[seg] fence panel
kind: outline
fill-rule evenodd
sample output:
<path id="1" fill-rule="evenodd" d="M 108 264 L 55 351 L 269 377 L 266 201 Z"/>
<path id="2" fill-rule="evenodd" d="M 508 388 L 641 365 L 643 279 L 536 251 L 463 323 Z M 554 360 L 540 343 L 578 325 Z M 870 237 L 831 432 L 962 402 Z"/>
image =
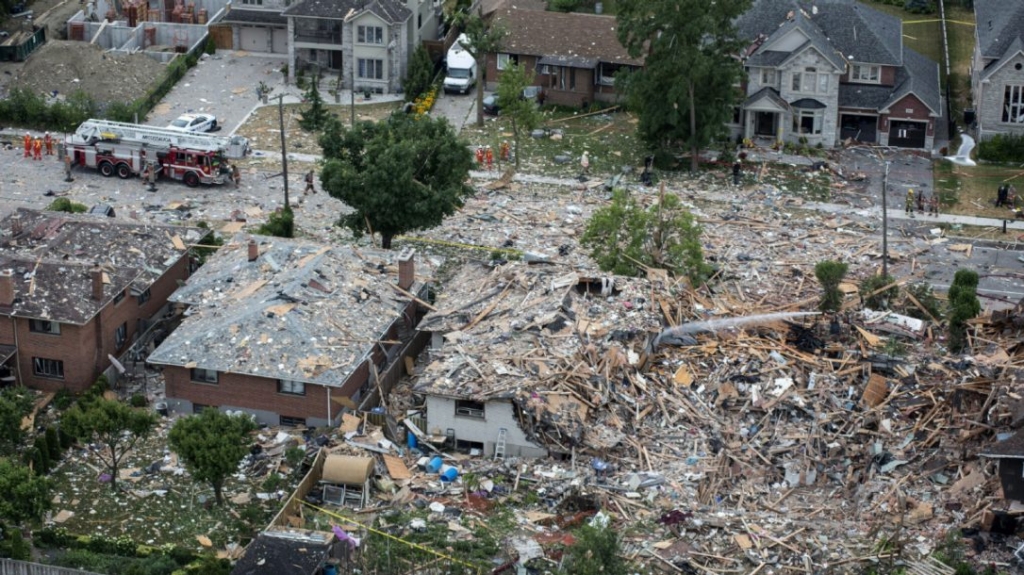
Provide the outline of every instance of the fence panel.
<path id="1" fill-rule="evenodd" d="M 0 575 L 100 575 L 98 574 L 79 570 L 35 563 L 20 561 L 9 559 L 0 559 Z"/>

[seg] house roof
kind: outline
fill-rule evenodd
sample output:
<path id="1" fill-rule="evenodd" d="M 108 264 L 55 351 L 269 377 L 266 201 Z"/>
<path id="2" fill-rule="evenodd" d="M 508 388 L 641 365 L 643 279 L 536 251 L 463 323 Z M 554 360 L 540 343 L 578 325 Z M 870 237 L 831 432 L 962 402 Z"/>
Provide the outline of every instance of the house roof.
<path id="1" fill-rule="evenodd" d="M 363 359 L 371 353 L 393 323 L 400 320 L 411 299 L 395 289 L 399 253 L 359 249 L 349 246 L 325 246 L 308 241 L 265 237 L 257 238 L 259 254 L 255 261 L 248 261 L 248 235 L 238 234 L 171 296 L 170 300 L 190 305 L 186 318 L 148 359 L 148 363 L 199 368 L 276 379 L 287 379 L 340 388 Z M 409 291 L 417 294 L 424 284 L 415 282 Z"/>
<path id="2" fill-rule="evenodd" d="M 774 111 L 789 111 L 790 107 L 789 103 L 785 101 L 775 89 L 771 87 L 763 87 L 755 93 L 748 97 L 742 104 L 743 109 L 751 110 Z M 761 104 L 762 100 L 768 103 L 767 107 Z"/>
<path id="3" fill-rule="evenodd" d="M 547 10 L 547 0 L 480 0 L 479 7 L 479 12 L 482 17 L 486 19 L 498 11 L 510 9 L 523 10 L 536 10 L 543 11 Z"/>
<path id="4" fill-rule="evenodd" d="M 989 63 L 981 72 L 981 78 L 986 79 L 1007 64 L 1013 60 L 1013 56 L 1024 51 L 1024 38 L 1017 37 L 1012 40 L 999 60 L 995 60 Z"/>
<path id="5" fill-rule="evenodd" d="M 223 18 L 221 23 L 228 24 L 261 24 L 282 25 L 287 25 L 287 19 L 279 10 L 261 10 L 231 9 Z"/>
<path id="6" fill-rule="evenodd" d="M 260 533 L 246 548 L 244 555 L 240 558 L 232 570 L 230 575 L 314 575 L 323 562 L 327 559 L 334 537 L 332 533 L 293 529 L 272 528 Z"/>
<path id="7" fill-rule="evenodd" d="M 201 228 L 147 223 L 90 215 L 20 209 L 0 221 L 0 270 L 13 270 L 15 303 L 1 314 L 84 325 L 116 296 L 126 290 L 139 294 L 146 290 L 187 254 L 187 246 L 198 242 L 210 232 Z M 98 266 L 103 270 L 103 299 L 97 300 L 92 297 L 93 282 L 91 270 Z M 23 231 L 14 234 L 16 224 Z"/>
<path id="8" fill-rule="evenodd" d="M 909 94 L 915 94 L 935 115 L 941 115 L 941 94 L 938 64 L 930 59 L 906 47 L 903 59 L 904 65 L 896 71 L 896 85 L 887 101 L 881 109 L 887 108 Z"/>
<path id="9" fill-rule="evenodd" d="M 817 51 L 837 69 L 842 71 L 846 69 L 846 62 L 841 53 L 839 53 L 819 27 L 801 12 L 796 10 L 793 17 L 783 22 L 764 42 L 761 47 L 767 51 L 772 46 L 774 41 L 793 32 L 793 30 L 798 30 L 807 38 L 807 42 L 796 50 L 786 53 L 786 57 L 780 63 L 796 56 L 808 48 L 812 48 Z"/>
<path id="10" fill-rule="evenodd" d="M 979 455 L 983 457 L 996 458 L 1011 458 L 1024 459 L 1024 432 L 1017 432 L 1006 440 L 997 442 L 982 450 Z"/>
<path id="11" fill-rule="evenodd" d="M 502 50 L 509 53 L 537 56 L 562 57 L 588 62 L 593 59 L 602 62 L 642 66 L 643 58 L 631 58 L 618 39 L 616 18 L 611 16 L 577 13 L 568 13 L 513 9 L 500 12 L 495 15 L 495 21 L 505 28 Z"/>
<path id="12" fill-rule="evenodd" d="M 302 0 L 282 11 L 282 15 L 288 17 L 302 17 L 344 20 L 356 14 L 366 11 L 371 11 L 390 23 L 402 22 L 411 16 L 411 11 L 399 0 Z"/>
<path id="13" fill-rule="evenodd" d="M 1024 4 L 1018 1 L 1000 0 L 975 0 L 974 7 L 977 25 L 976 32 L 981 54 L 984 59 L 1001 59 L 1011 52 L 1011 45 L 1017 40 L 1024 36 Z"/>
<path id="14" fill-rule="evenodd" d="M 755 0 L 751 8 L 736 20 L 739 35 L 752 41 L 771 36 L 790 22 L 810 21 L 832 48 L 849 61 L 898 66 L 902 64 L 902 24 L 900 20 L 854 0 Z"/>

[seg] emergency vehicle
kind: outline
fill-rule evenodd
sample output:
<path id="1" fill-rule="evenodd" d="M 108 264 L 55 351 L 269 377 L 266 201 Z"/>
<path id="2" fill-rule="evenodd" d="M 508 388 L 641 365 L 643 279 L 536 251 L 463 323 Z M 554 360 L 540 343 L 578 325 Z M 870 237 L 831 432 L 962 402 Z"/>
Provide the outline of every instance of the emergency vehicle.
<path id="1" fill-rule="evenodd" d="M 73 164 L 97 169 L 105 177 L 117 176 L 126 179 L 143 173 L 153 165 L 159 176 L 180 180 L 192 188 L 201 184 L 223 184 L 231 181 L 231 168 L 227 160 L 244 158 L 250 151 L 247 138 L 239 136 L 223 137 L 200 133 L 187 133 L 163 128 L 127 123 L 91 119 L 82 123 L 75 132 L 65 138 L 66 151 Z"/>

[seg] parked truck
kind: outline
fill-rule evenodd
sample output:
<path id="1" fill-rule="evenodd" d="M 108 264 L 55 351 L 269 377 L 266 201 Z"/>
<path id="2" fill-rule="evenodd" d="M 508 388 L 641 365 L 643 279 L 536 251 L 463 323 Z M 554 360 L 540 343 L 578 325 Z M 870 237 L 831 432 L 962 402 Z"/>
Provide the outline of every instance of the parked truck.
<path id="1" fill-rule="evenodd" d="M 186 185 L 193 187 L 203 184 L 223 184 L 231 181 L 231 167 L 227 160 L 244 158 L 250 151 L 247 138 L 239 136 L 223 137 L 200 133 L 187 133 L 163 128 L 103 120 L 91 119 L 82 123 L 65 141 L 66 152 L 74 165 L 97 169 L 105 177 L 117 176 L 124 179 L 142 174 L 149 169 L 155 170 L 157 176 L 183 181 Z"/>
<path id="2" fill-rule="evenodd" d="M 462 94 L 468 93 L 475 84 L 477 80 L 476 60 L 464 46 L 470 45 L 467 36 L 462 33 L 448 51 L 446 58 L 446 66 L 447 70 L 443 85 L 445 92 L 450 93 L 456 92 Z"/>

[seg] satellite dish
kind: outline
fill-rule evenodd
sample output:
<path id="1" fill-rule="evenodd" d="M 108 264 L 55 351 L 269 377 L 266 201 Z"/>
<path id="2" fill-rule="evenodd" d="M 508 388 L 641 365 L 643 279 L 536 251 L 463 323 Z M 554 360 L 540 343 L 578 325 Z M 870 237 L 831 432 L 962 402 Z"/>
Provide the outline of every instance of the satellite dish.
<path id="1" fill-rule="evenodd" d="M 971 159 L 970 154 L 976 144 L 973 138 L 963 132 L 961 135 L 962 142 L 956 156 L 946 156 L 945 159 L 957 165 L 972 167 L 977 165 L 975 161 Z"/>

